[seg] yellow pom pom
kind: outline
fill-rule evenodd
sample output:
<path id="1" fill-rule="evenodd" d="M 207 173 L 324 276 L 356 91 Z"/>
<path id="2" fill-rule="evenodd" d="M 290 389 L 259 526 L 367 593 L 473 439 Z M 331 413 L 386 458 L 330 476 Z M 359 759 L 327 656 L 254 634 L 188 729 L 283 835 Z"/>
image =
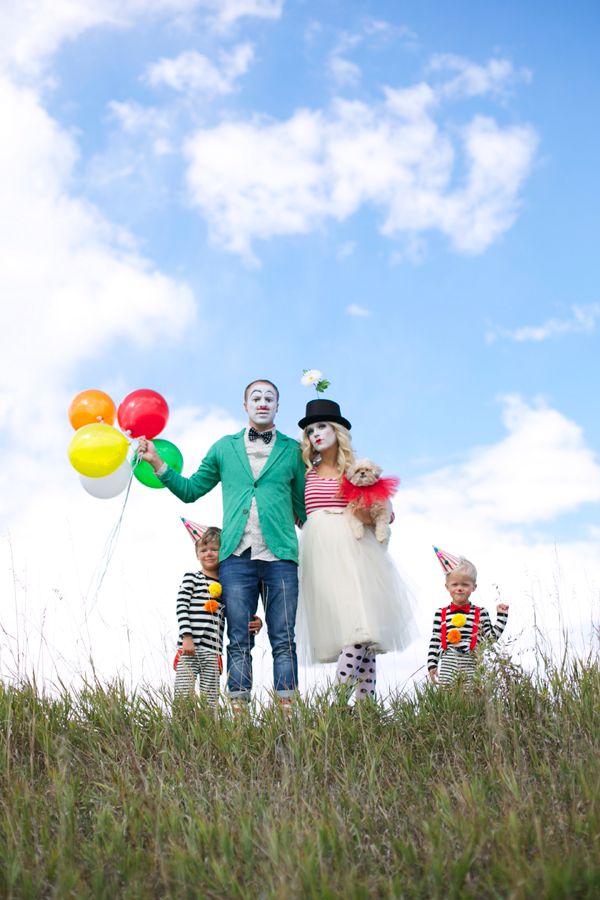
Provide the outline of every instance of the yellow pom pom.
<path id="1" fill-rule="evenodd" d="M 451 624 L 459 628 L 463 627 L 466 623 L 467 619 L 465 614 L 461 613 L 457 613 L 452 616 L 451 620 Z"/>
<path id="2" fill-rule="evenodd" d="M 447 641 L 452 644 L 455 644 L 461 641 L 461 631 L 457 628 L 453 628 L 448 631 L 447 636 Z"/>
<path id="3" fill-rule="evenodd" d="M 208 592 L 211 597 L 216 599 L 221 597 L 222 593 L 222 587 L 220 583 L 216 582 L 211 582 L 208 587 Z"/>

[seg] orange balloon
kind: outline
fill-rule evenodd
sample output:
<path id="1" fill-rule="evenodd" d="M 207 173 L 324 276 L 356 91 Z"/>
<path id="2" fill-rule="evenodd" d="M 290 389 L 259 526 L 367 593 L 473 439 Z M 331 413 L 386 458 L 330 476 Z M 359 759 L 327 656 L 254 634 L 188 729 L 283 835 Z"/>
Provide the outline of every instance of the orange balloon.
<path id="1" fill-rule="evenodd" d="M 105 392 L 95 389 L 91 389 L 79 393 L 73 399 L 69 407 L 68 413 L 70 422 L 75 430 L 89 424 L 103 423 L 112 426 L 116 417 L 116 408 L 112 399 Z"/>

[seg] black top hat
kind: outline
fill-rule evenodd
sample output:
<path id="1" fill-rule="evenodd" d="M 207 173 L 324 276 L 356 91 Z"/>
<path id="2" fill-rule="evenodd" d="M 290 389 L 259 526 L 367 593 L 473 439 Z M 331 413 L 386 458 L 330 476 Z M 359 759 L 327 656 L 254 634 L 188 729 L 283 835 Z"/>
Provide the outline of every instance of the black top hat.
<path id="1" fill-rule="evenodd" d="M 303 429 L 311 424 L 319 422 L 333 422 L 341 425 L 350 430 L 351 428 L 351 423 L 341 415 L 339 404 L 329 399 L 319 398 L 307 402 L 305 416 L 298 423 L 299 427 Z"/>

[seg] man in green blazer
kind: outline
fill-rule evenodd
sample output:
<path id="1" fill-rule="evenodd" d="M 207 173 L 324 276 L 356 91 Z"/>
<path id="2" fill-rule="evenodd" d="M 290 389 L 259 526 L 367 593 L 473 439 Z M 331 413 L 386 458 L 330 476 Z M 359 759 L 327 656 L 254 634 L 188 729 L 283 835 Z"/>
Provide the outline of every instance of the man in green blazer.
<path id="1" fill-rule="evenodd" d="M 248 426 L 237 434 L 224 436 L 211 447 L 197 471 L 187 479 L 163 463 L 151 442 L 141 437 L 138 448 L 141 457 L 149 462 L 164 485 L 184 502 L 193 502 L 221 482 L 223 498 L 223 525 L 220 553 L 219 576 L 223 589 L 228 631 L 227 665 L 229 693 L 234 701 L 250 700 L 252 684 L 252 649 L 255 637 L 247 628 L 257 609 L 258 597 L 262 595 L 266 623 L 273 656 L 274 689 L 283 702 L 289 702 L 298 685 L 295 625 L 298 591 L 297 563 L 299 555 L 294 520 L 305 521 L 304 494 L 304 467 L 298 442 L 277 431 L 274 424 L 279 398 L 278 389 L 272 382 L 262 379 L 249 383 L 244 394 L 244 406 L 249 418 Z"/>

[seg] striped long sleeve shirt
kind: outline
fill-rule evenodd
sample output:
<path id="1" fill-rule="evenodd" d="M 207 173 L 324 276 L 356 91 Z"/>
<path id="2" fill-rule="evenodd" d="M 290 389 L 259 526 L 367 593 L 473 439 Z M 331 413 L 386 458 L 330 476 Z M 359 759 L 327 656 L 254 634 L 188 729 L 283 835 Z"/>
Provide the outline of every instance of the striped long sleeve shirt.
<path id="1" fill-rule="evenodd" d="M 225 606 L 221 601 L 217 612 L 209 612 L 204 609 L 204 604 L 211 599 L 207 586 L 217 580 L 205 576 L 201 571 L 185 573 L 177 597 L 176 608 L 179 631 L 179 646 L 181 646 L 182 638 L 186 635 L 191 635 L 196 647 L 211 650 L 218 654 L 223 654 L 223 638 L 225 622 Z"/>
<path id="2" fill-rule="evenodd" d="M 488 640 L 492 642 L 498 640 L 506 626 L 508 614 L 500 611 L 497 615 L 497 622 L 493 626 L 488 610 L 480 606 L 480 609 L 477 638 Z M 445 652 L 442 646 L 442 607 L 437 610 L 434 617 L 432 634 L 429 646 L 427 665 L 428 670 L 437 668 L 440 660 L 440 656 Z M 471 604 L 466 614 L 466 624 L 460 628 L 461 640 L 450 647 L 456 653 L 469 654 L 473 634 L 476 606 Z M 453 614 L 450 610 L 450 606 L 446 606 L 446 620 L 447 632 L 453 628 L 452 620 Z"/>

